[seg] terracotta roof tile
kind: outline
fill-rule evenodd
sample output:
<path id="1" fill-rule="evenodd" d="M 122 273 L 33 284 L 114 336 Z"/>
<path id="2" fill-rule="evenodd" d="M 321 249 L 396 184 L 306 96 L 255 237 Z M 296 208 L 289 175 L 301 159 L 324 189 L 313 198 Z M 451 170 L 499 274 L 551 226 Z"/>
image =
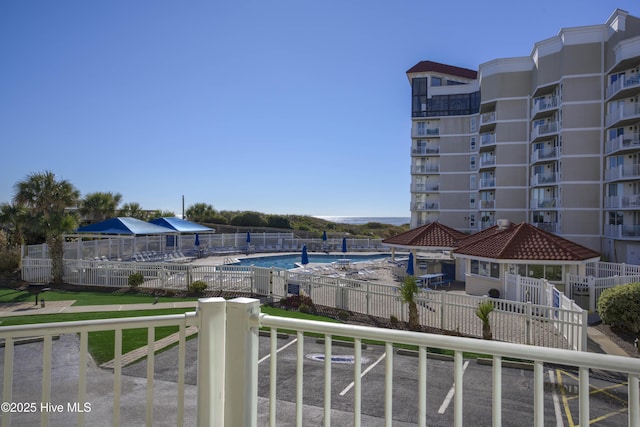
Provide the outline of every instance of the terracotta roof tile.
<path id="1" fill-rule="evenodd" d="M 458 254 L 498 259 L 578 261 L 598 257 L 600 254 L 588 248 L 538 228 L 530 224 L 524 222 L 504 228 L 495 226 L 470 236 L 460 241 L 458 247 L 453 253 Z"/>
<path id="2" fill-rule="evenodd" d="M 436 222 L 432 222 L 384 240 L 381 243 L 400 246 L 428 247 L 441 248 L 453 248 L 457 246 L 456 242 L 467 236 L 466 234 Z"/>

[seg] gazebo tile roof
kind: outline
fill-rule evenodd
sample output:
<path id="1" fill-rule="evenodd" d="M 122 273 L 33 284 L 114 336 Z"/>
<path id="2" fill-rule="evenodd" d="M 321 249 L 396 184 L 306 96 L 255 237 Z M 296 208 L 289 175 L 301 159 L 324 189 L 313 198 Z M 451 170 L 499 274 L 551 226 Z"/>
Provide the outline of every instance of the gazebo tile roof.
<path id="1" fill-rule="evenodd" d="M 459 231 L 436 222 L 432 222 L 389 238 L 382 241 L 382 243 L 403 246 L 430 247 L 442 247 L 453 248 L 457 246 L 456 242 L 468 235 Z"/>
<path id="2" fill-rule="evenodd" d="M 588 248 L 538 228 L 530 224 L 524 222 L 519 224 L 506 227 L 495 226 L 470 236 L 460 241 L 458 248 L 454 250 L 455 254 L 475 256 L 484 258 L 530 260 L 577 261 L 598 257 L 600 254 Z"/>

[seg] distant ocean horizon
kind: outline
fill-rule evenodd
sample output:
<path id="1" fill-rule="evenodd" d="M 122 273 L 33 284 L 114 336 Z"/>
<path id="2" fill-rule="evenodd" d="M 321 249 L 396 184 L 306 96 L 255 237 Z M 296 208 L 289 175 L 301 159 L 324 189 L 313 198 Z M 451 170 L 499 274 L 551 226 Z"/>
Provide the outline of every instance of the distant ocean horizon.
<path id="1" fill-rule="evenodd" d="M 398 226 L 410 223 L 410 217 L 371 217 L 349 216 L 315 216 L 318 218 L 337 223 L 350 224 L 365 224 L 371 222 L 375 222 L 384 224 L 388 224 Z"/>

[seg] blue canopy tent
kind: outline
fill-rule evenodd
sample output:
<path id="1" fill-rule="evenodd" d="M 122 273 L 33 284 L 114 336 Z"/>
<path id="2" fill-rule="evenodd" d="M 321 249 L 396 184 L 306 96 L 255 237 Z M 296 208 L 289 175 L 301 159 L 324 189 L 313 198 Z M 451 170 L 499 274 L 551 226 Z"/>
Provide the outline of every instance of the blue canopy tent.
<path id="1" fill-rule="evenodd" d="M 214 233 L 215 229 L 210 228 L 193 222 L 174 217 L 162 217 L 164 218 L 159 218 L 149 221 L 151 223 L 172 229 L 180 233 L 180 235 L 186 234 L 187 235 L 195 234 L 194 241 L 194 248 L 199 251 L 200 241 L 199 234 Z M 175 246 L 182 247 L 188 246 L 188 239 L 185 245 L 185 241 L 177 242 L 175 241 L 174 236 L 167 236 L 167 240 L 166 243 L 167 247 Z M 178 235 L 179 240 L 183 238 Z"/>
<path id="2" fill-rule="evenodd" d="M 128 235 L 139 235 L 160 234 L 175 233 L 175 230 L 160 225 L 154 224 L 130 217 L 118 217 L 81 227 L 76 230 L 79 233 L 113 234 Z"/>

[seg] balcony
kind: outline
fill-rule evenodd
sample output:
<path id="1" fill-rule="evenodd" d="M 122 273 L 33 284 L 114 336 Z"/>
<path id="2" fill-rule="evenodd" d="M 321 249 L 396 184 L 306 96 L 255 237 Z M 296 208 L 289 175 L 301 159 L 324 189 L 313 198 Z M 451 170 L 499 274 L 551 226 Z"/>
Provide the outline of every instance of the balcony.
<path id="1" fill-rule="evenodd" d="M 414 166 L 412 170 L 413 175 L 414 174 L 431 174 L 438 173 L 439 171 L 439 165 L 437 164 L 430 164 L 426 165 L 422 165 Z"/>
<path id="2" fill-rule="evenodd" d="M 556 96 L 546 96 L 548 97 L 538 98 L 535 101 L 531 111 L 531 115 L 532 119 L 538 119 L 547 115 L 552 115 L 553 111 L 557 109 L 559 104 L 559 98 Z"/>
<path id="3" fill-rule="evenodd" d="M 430 145 L 414 148 L 413 148 L 411 152 L 412 156 L 421 156 L 436 155 L 440 153 L 440 149 L 439 146 L 434 144 L 435 145 Z"/>
<path id="4" fill-rule="evenodd" d="M 196 313 L 176 315 L 4 327 L 1 334 L 8 344 L 4 350 L 4 401 L 91 401 L 92 412 L 56 415 L 43 410 L 33 414 L 3 413 L 3 424 L 26 425 L 145 425 L 184 425 L 211 426 L 310 425 L 322 417 L 326 426 L 332 421 L 340 425 L 391 425 L 403 417 L 407 424 L 470 425 L 496 425 L 496 421 L 513 415 L 513 405 L 517 402 L 518 425 L 556 425 L 552 407 L 554 383 L 545 379 L 557 369 L 580 372 L 572 386 L 572 397 L 579 403 L 581 424 L 588 425 L 591 411 L 597 413 L 599 403 L 590 384 L 598 380 L 591 371 L 615 371 L 628 385 L 615 391 L 626 423 L 635 426 L 640 418 L 639 387 L 640 363 L 634 358 L 477 339 L 271 316 L 261 312 L 259 300 L 243 298 L 226 301 L 221 298 L 200 299 Z M 198 327 L 197 355 L 193 367 L 197 372 L 197 385 L 185 384 L 186 350 L 184 339 L 179 343 L 178 380 L 167 389 L 151 370 L 133 386 L 129 378 L 116 367 L 106 393 L 93 388 L 93 370 L 87 368 L 88 352 L 83 344 L 73 350 L 78 372 L 64 380 L 70 386 L 55 395 L 58 366 L 52 362 L 59 342 L 53 343 L 52 335 L 81 334 L 80 342 L 86 342 L 88 331 L 115 330 L 116 340 L 121 339 L 119 327 L 144 327 L 150 330 L 170 324 L 183 330 L 188 323 Z M 32 373 L 42 378 L 42 387 L 30 395 L 9 380 L 22 368 L 14 340 L 33 335 L 44 336 L 41 367 Z M 466 381 L 464 352 L 484 354 L 492 361 L 490 366 L 472 368 L 483 378 L 491 378 L 481 390 Z M 534 360 L 531 371 L 518 371 L 517 380 L 505 370 L 507 358 Z M 455 396 L 447 413 L 436 412 L 453 380 Z M 427 347 L 450 350 L 454 355 L 451 362 L 443 362 L 427 352 Z M 338 347 L 337 336 L 349 337 L 353 343 L 350 350 Z M 396 351 L 393 344 L 414 347 L 415 357 Z M 277 330 L 293 331 L 285 347 L 278 337 Z M 473 420 L 463 418 L 466 406 L 485 410 L 475 410 Z M 381 343 L 363 351 L 364 340 L 375 340 Z M 324 338 L 324 344 L 319 344 L 304 332 L 317 334 Z M 352 360 L 350 364 L 333 364 L 332 359 L 339 357 Z M 148 366 L 153 367 L 157 355 L 148 352 Z M 380 364 L 365 361 L 373 351 Z M 258 328 L 264 328 L 267 336 L 260 336 Z M 349 383 L 348 392 L 338 394 Z M 310 396 L 318 397 L 312 404 L 308 400 Z M 380 387 L 366 387 L 372 381 Z M 441 379 L 449 385 L 440 388 Z M 317 356 L 317 361 L 304 356 Z"/>
<path id="5" fill-rule="evenodd" d="M 614 82 L 607 87 L 606 95 L 608 102 L 624 98 L 627 98 L 636 93 L 640 92 L 640 74 L 633 74 L 623 79 L 619 79 Z"/>
<path id="6" fill-rule="evenodd" d="M 640 120 L 640 103 L 625 103 L 620 107 L 610 112 L 606 116 L 606 127 L 620 127 L 627 126 L 631 124 L 636 123 Z"/>
<path id="7" fill-rule="evenodd" d="M 480 189 L 487 188 L 491 188 L 496 186 L 496 182 L 495 178 L 483 178 L 485 179 L 480 179 L 479 183 L 479 187 Z"/>
<path id="8" fill-rule="evenodd" d="M 415 193 L 437 192 L 439 191 L 439 184 L 421 183 L 416 183 L 411 186 L 411 191 Z"/>
<path id="9" fill-rule="evenodd" d="M 531 181 L 530 185 L 533 186 L 543 185 L 554 184 L 559 182 L 559 174 L 555 173 L 543 173 L 541 174 L 535 174 L 531 176 Z"/>
<path id="10" fill-rule="evenodd" d="M 624 208 L 636 209 L 640 208 L 640 195 L 633 195 L 629 196 L 610 196 L 605 198 L 605 208 L 608 209 L 626 209 Z"/>
<path id="11" fill-rule="evenodd" d="M 530 199 L 530 209 L 552 209 L 560 207 L 559 198 L 548 198 L 544 199 Z"/>
<path id="12" fill-rule="evenodd" d="M 484 133 L 480 135 L 480 143 L 482 146 L 491 145 L 496 143 L 496 137 L 495 133 Z"/>
<path id="13" fill-rule="evenodd" d="M 479 128 L 479 132 L 485 132 L 495 128 L 496 120 L 496 114 L 495 110 L 490 112 L 486 113 L 480 115 Z"/>
<path id="14" fill-rule="evenodd" d="M 530 163 L 534 164 L 535 163 L 548 161 L 553 160 L 558 158 L 560 150 L 559 147 L 550 147 L 548 148 L 533 150 L 531 157 Z"/>
<path id="15" fill-rule="evenodd" d="M 618 225 L 610 224 L 605 224 L 605 236 L 611 238 L 626 239 L 624 238 L 632 239 L 636 239 L 640 238 L 640 225 L 628 225 L 616 224 Z"/>
<path id="16" fill-rule="evenodd" d="M 640 179 L 640 164 L 624 164 L 616 167 L 612 168 L 605 169 L 605 181 L 612 181 L 630 179 Z"/>
<path id="17" fill-rule="evenodd" d="M 495 209 L 495 200 L 480 200 L 480 209 L 484 209 L 482 210 L 488 209 L 492 210 Z"/>
<path id="18" fill-rule="evenodd" d="M 541 138 L 546 137 L 558 133 L 559 127 L 559 122 L 554 121 L 548 123 L 542 124 L 535 126 L 531 133 L 531 141 L 535 141 Z"/>
<path id="19" fill-rule="evenodd" d="M 533 225 L 542 230 L 552 233 L 557 234 L 561 232 L 561 228 L 559 223 L 533 223 Z"/>
<path id="20" fill-rule="evenodd" d="M 606 142 L 605 149 L 605 154 L 609 155 L 612 154 L 620 154 L 626 152 L 630 152 L 640 150 L 640 134 L 633 134 L 631 135 L 620 135 L 613 139 Z"/>
<path id="21" fill-rule="evenodd" d="M 410 211 L 430 211 L 439 210 L 439 202 L 417 202 L 412 203 Z"/>
<path id="22" fill-rule="evenodd" d="M 486 221 L 481 221 L 480 224 L 480 230 L 483 230 L 492 227 L 497 224 L 496 223 L 495 220 L 490 220 Z"/>
<path id="23" fill-rule="evenodd" d="M 439 135 L 439 128 L 416 128 L 412 129 L 412 137 L 414 138 L 427 137 L 438 137 Z"/>
<path id="24" fill-rule="evenodd" d="M 495 166 L 496 162 L 496 157 L 494 156 L 482 156 L 480 157 L 479 166 L 480 168 L 493 167 Z"/>

